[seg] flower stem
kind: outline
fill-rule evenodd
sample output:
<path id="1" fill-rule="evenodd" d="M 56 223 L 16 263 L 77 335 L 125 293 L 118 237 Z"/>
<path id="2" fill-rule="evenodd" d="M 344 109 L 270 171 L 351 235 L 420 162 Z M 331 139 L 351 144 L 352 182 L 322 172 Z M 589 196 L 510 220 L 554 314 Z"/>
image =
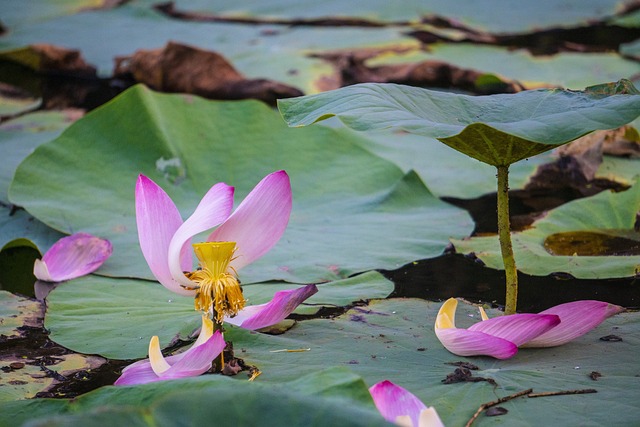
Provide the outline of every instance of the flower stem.
<path id="1" fill-rule="evenodd" d="M 505 314 L 514 314 L 516 310 L 517 301 L 518 281 L 516 265 L 512 245 L 510 231 L 508 187 L 508 177 L 509 165 L 497 166 L 497 179 L 498 183 L 497 196 L 497 205 L 498 227 L 499 239 L 506 277 Z"/>
<path id="2" fill-rule="evenodd" d="M 221 372 L 224 368 L 224 348 L 223 351 L 214 359 L 213 364 L 215 367 L 215 372 Z M 219 323 L 216 321 L 217 317 L 216 312 L 212 307 L 213 333 L 219 330 L 223 334 L 223 323 Z"/>

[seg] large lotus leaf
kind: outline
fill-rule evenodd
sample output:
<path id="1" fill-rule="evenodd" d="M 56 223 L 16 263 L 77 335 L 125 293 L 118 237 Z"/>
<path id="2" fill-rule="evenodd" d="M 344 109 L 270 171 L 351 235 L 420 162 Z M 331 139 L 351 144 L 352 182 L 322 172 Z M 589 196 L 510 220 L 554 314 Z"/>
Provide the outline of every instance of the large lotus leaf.
<path id="1" fill-rule="evenodd" d="M 150 338 L 157 335 L 163 348 L 177 339 L 187 339 L 192 332 L 200 326 L 200 315 L 194 310 L 193 299 L 173 294 L 157 283 L 145 281 L 124 279 L 112 279 L 95 276 L 87 276 L 61 284 L 47 296 L 47 311 L 45 319 L 45 326 L 50 332 L 50 338 L 57 343 L 77 352 L 88 354 L 99 354 L 109 358 L 126 359 L 146 356 Z"/>
<path id="2" fill-rule="evenodd" d="M 264 2 L 257 0 L 239 3 L 230 0 L 216 1 L 215 6 L 205 0 L 177 0 L 176 9 L 191 11 L 204 11 L 230 17 L 253 17 L 257 19 L 271 18 L 290 19 L 298 18 L 317 19 L 332 17 L 342 17 L 366 19 L 384 22 L 411 21 L 416 22 L 425 15 L 438 15 L 475 28 L 495 32 L 524 32 L 547 27 L 561 27 L 574 26 L 598 18 L 613 15 L 624 2 L 617 0 L 545 0 L 533 3 L 525 0 L 520 0 L 510 3 L 510 8 L 498 1 L 468 2 L 452 2 L 445 0 L 434 0 L 427 2 L 416 0 L 407 0 L 391 2 L 380 0 L 361 2 L 347 2 L 336 0 L 313 3 L 284 0 Z"/>
<path id="3" fill-rule="evenodd" d="M 598 394 L 578 395 L 516 400 L 502 405 L 509 410 L 508 416 L 492 418 L 481 417 L 477 425 L 508 425 L 513 426 L 548 425 L 610 425 L 613 413 L 618 425 L 632 425 L 636 420 L 640 405 L 634 392 L 638 387 L 636 363 L 640 317 L 637 313 L 625 313 L 608 320 L 596 329 L 564 346 L 547 349 L 522 349 L 511 359 L 500 361 L 485 357 L 462 358 L 446 352 L 433 333 L 435 318 L 440 304 L 416 299 L 391 299 L 373 302 L 367 307 L 357 307 L 334 319 L 319 319 L 300 322 L 297 327 L 277 336 L 250 333 L 237 328 L 229 329 L 224 336 L 235 344 L 242 343 L 244 360 L 262 370 L 259 381 L 273 383 L 295 379 L 304 373 L 336 365 L 349 367 L 369 384 L 388 379 L 408 389 L 429 405 L 434 405 L 446 425 L 463 426 L 481 404 L 529 388 L 539 392 L 597 388 Z M 466 382 L 446 385 L 441 381 L 456 368 L 446 363 L 468 361 L 479 366 L 480 370 L 472 372 L 473 376 L 494 379 L 497 383 L 497 388 L 487 382 Z M 462 303 L 458 308 L 458 327 L 466 327 L 481 319 L 476 308 Z M 623 342 L 605 342 L 598 338 L 615 333 L 622 338 Z M 603 376 L 596 382 L 588 377 L 594 370 Z M 281 349 L 310 349 L 302 352 L 273 352 Z M 490 311 L 489 316 L 496 316 L 496 312 Z"/>
<path id="4" fill-rule="evenodd" d="M 0 38 L 0 51 L 11 51 L 34 43 L 47 43 L 80 50 L 83 57 L 87 62 L 97 67 L 99 75 L 106 77 L 112 75 L 115 58 L 130 55 L 139 49 L 161 49 L 169 40 L 195 46 L 222 54 L 242 73 L 251 78 L 267 78 L 297 87 L 306 93 L 314 93 L 337 85 L 338 76 L 335 69 L 327 62 L 307 55 L 310 51 L 331 50 L 348 48 L 417 47 L 420 43 L 415 39 L 406 35 L 402 28 L 391 27 L 379 28 L 259 26 L 242 24 L 191 22 L 169 18 L 151 8 L 152 1 L 143 6 L 137 2 L 129 2 L 111 10 L 89 11 L 33 24 L 23 25 Z M 95 40 L 100 41 L 98 48 Z"/>
<path id="5" fill-rule="evenodd" d="M 193 299 L 171 293 L 159 284 L 147 281 L 89 276 L 63 283 L 50 293 L 47 299 L 47 312 L 45 323 L 52 340 L 74 351 L 89 354 L 99 354 L 109 358 L 128 359 L 143 357 L 147 354 L 149 339 L 156 334 L 162 346 L 166 347 L 176 339 L 186 340 L 193 331 L 200 326 L 200 316 L 194 309 Z M 334 307 L 347 306 L 357 301 L 385 297 L 393 290 L 393 284 L 376 272 L 369 272 L 352 278 L 318 285 L 319 292 L 310 298 L 295 311 L 299 314 L 313 314 L 323 307 Z M 275 292 L 285 289 L 291 289 L 296 286 L 284 283 L 249 284 L 242 289 L 250 305 L 260 304 L 269 301 Z"/>
<path id="6" fill-rule="evenodd" d="M 579 89 L 605 81 L 613 81 L 622 77 L 631 78 L 638 73 L 638 63 L 611 52 L 604 53 L 566 52 L 550 55 L 534 55 L 524 49 L 508 49 L 503 47 L 465 43 L 456 44 L 446 43 L 429 45 L 429 51 L 415 50 L 396 53 L 386 53 L 366 62 L 366 65 L 371 67 L 417 63 L 428 60 L 445 62 L 458 67 L 474 69 L 482 72 L 496 74 L 519 82 L 529 89 L 553 86 L 558 86 L 570 89 Z"/>
<path id="7" fill-rule="evenodd" d="M 14 119 L 3 122 L 0 126 L 0 149 L 3 154 L 3 161 L 0 170 L 0 202 L 8 203 L 7 192 L 15 170 L 20 162 L 38 146 L 57 137 L 69 124 L 77 118 L 76 112 L 54 111 L 26 114 Z"/>
<path id="8" fill-rule="evenodd" d="M 111 240 L 115 252 L 100 270 L 100 274 L 130 277 L 152 278 L 139 249 L 134 212 L 134 186 L 139 172 L 149 176 L 166 189 L 186 218 L 212 184 L 223 181 L 235 186 L 237 203 L 267 174 L 278 169 L 285 169 L 290 174 L 293 189 L 294 207 L 287 231 L 276 247 L 263 258 L 240 272 L 241 279 L 246 283 L 278 279 L 301 283 L 307 283 L 341 279 L 361 270 L 396 268 L 408 262 L 442 253 L 450 237 L 467 235 L 473 226 L 468 214 L 435 198 L 415 174 L 404 175 L 396 166 L 360 148 L 353 133 L 317 127 L 301 131 L 287 128 L 277 113 L 257 101 L 215 102 L 189 96 L 158 94 L 137 85 L 108 104 L 79 120 L 54 141 L 39 147 L 18 168 L 10 192 L 10 199 L 53 228 L 67 232 L 84 231 Z"/>
<path id="9" fill-rule="evenodd" d="M 0 170 L 0 203 L 9 204 L 7 192 L 16 169 L 19 163 L 38 146 L 54 138 L 78 116 L 77 112 L 65 111 L 50 111 L 27 114 L 5 122 L 0 125 L 0 148 L 3 154 L 3 161 Z M 62 234 L 48 227 L 22 210 L 15 211 L 7 206 L 0 206 L 0 257 L 4 256 L 3 250 L 9 245 L 35 246 L 42 252 L 46 251 L 54 242 L 61 238 Z"/>
<path id="10" fill-rule="evenodd" d="M 174 425 L 185 422 L 190 425 L 209 424 L 212 418 L 218 420 L 216 425 L 327 425 L 328 421 L 340 425 L 386 425 L 374 407 L 366 386 L 361 378 L 345 368 L 333 368 L 304 375 L 295 380 L 277 385 L 234 380 L 218 375 L 208 375 L 189 379 L 155 383 L 132 387 L 105 387 L 70 401 L 61 399 L 39 399 L 5 403 L 0 406 L 0 426 L 41 425 L 67 425 L 71 424 L 94 425 L 113 424 L 117 418 L 128 426 L 144 418 L 143 426 L 151 419 L 158 425 Z M 201 401 L 195 396 L 202 396 L 207 401 Z M 322 419 L 315 419 L 321 413 Z"/>
<path id="11" fill-rule="evenodd" d="M 447 147 L 435 139 L 405 132 L 383 131 L 369 131 L 362 134 L 361 146 L 366 149 L 380 156 L 393 162 L 406 171 L 415 170 L 432 192 L 439 197 L 451 197 L 467 199 L 477 198 L 485 194 L 495 192 L 496 184 L 496 173 L 495 168 Z M 535 173 L 538 166 L 552 161 L 552 151 L 513 164 L 509 170 L 509 186 L 511 190 L 523 188 Z"/>
<path id="12" fill-rule="evenodd" d="M 530 157 L 577 138 L 593 130 L 616 128 L 637 118 L 640 114 L 640 94 L 627 80 L 608 86 L 588 88 L 582 92 L 553 89 L 545 89 L 487 96 L 470 96 L 393 84 L 360 84 L 310 96 L 279 100 L 278 105 L 282 115 L 290 126 L 305 126 L 333 116 L 339 117 L 346 125 L 358 130 L 372 130 L 392 128 L 438 139 L 453 148 L 481 161 L 495 166 L 508 165 L 522 159 Z"/>
<path id="13" fill-rule="evenodd" d="M 637 274 L 640 268 L 640 255 L 613 256 L 553 255 L 545 249 L 545 240 L 553 234 L 580 231 L 608 234 L 619 234 L 625 230 L 629 233 L 633 233 L 633 227 L 636 220 L 636 213 L 640 211 L 640 184 L 635 184 L 631 189 L 618 193 L 605 191 L 591 197 L 570 202 L 551 211 L 544 217 L 533 224 L 531 228 L 523 232 L 512 234 L 513 247 L 518 270 L 524 273 L 542 276 L 557 272 L 566 272 L 577 278 L 590 279 L 625 277 L 631 277 Z M 488 237 L 474 237 L 467 240 L 452 240 L 457 251 L 463 253 L 472 252 L 490 268 L 504 269 L 497 236 Z"/>

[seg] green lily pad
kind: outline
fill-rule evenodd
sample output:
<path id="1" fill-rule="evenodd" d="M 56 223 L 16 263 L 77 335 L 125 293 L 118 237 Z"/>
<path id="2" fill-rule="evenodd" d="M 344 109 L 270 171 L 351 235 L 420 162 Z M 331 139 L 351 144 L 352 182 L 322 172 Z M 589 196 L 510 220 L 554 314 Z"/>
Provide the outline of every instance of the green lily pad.
<path id="1" fill-rule="evenodd" d="M 336 115 L 348 126 L 356 130 L 372 130 L 393 128 L 437 139 L 451 147 L 483 162 L 496 166 L 505 166 L 546 151 L 575 139 L 593 130 L 619 127 L 637 118 L 640 113 L 640 96 L 630 83 L 622 81 L 621 85 L 624 92 L 613 92 L 601 95 L 601 85 L 581 92 L 552 89 L 525 91 L 514 94 L 474 97 L 392 84 L 361 84 L 315 95 L 279 100 L 278 107 L 289 126 L 305 126 Z"/>
<path id="2" fill-rule="evenodd" d="M 393 269 L 414 260 L 441 254 L 451 237 L 468 235 L 473 225 L 467 213 L 435 198 L 414 173 L 404 175 L 398 167 L 360 148 L 353 133 L 317 127 L 301 131 L 287 128 L 275 111 L 256 101 L 214 102 L 191 96 L 159 94 L 137 85 L 108 104 L 79 120 L 54 141 L 39 147 L 18 167 L 10 191 L 10 200 L 53 228 L 64 232 L 83 231 L 111 240 L 115 252 L 100 269 L 100 274 L 124 277 L 152 278 L 139 249 L 134 212 L 134 185 L 139 173 L 145 174 L 165 188 L 186 218 L 212 184 L 223 181 L 235 186 L 237 203 L 267 174 L 285 168 L 291 177 L 294 201 L 293 211 L 286 234 L 271 252 L 239 273 L 244 284 L 277 279 L 303 284 L 341 279 L 370 269 Z M 308 254 L 313 254 L 314 262 L 309 262 Z"/>
<path id="3" fill-rule="evenodd" d="M 596 279 L 634 276 L 640 269 L 640 255 L 620 256 L 591 256 L 573 255 L 569 256 L 553 255 L 545 248 L 544 243 L 549 236 L 556 233 L 584 231 L 606 233 L 610 230 L 627 230 L 631 233 L 634 225 L 636 214 L 640 209 L 640 184 L 635 184 L 631 189 L 618 193 L 605 191 L 594 196 L 570 202 L 551 211 L 543 218 L 535 222 L 530 229 L 512 235 L 515 258 L 519 270 L 523 273 L 542 276 L 557 272 L 566 272 L 577 278 Z M 490 268 L 502 269 L 503 265 L 497 235 L 487 237 L 474 237 L 467 240 L 452 240 L 457 251 L 465 254 L 472 252 Z"/>
<path id="4" fill-rule="evenodd" d="M 6 204 L 0 207 L 0 265 L 4 267 L 0 273 L 0 288 L 15 290 L 22 290 L 33 286 L 32 277 L 18 277 L 19 272 L 33 270 L 33 249 L 44 252 L 63 235 L 41 223 L 23 210 L 14 210 L 9 206 L 8 189 L 16 169 L 20 162 L 38 146 L 57 137 L 71 122 L 79 117 L 80 113 L 76 111 L 47 111 L 27 114 L 4 122 L 0 125 L 0 149 L 3 153 L 3 162 L 0 171 L 0 204 Z M 26 246 L 26 248 L 17 248 L 9 255 L 9 248 L 17 246 Z"/>
<path id="5" fill-rule="evenodd" d="M 47 312 L 45 323 L 52 340 L 74 351 L 87 354 L 99 354 L 106 357 L 120 359 L 142 358 L 147 355 L 149 339 L 156 334 L 162 346 L 166 347 L 176 339 L 188 340 L 190 334 L 200 326 L 200 315 L 194 309 L 193 298 L 174 294 L 157 283 L 139 280 L 117 279 L 95 276 L 89 276 L 63 283 L 50 293 L 47 299 Z M 321 307 L 336 307 L 347 306 L 357 301 L 389 296 L 393 289 L 393 284 L 377 272 L 369 272 L 352 278 L 318 285 L 319 291 L 296 309 L 297 314 L 315 314 Z M 287 283 L 268 283 L 243 286 L 244 295 L 252 306 L 270 301 L 276 291 L 297 287 Z"/>
<path id="6" fill-rule="evenodd" d="M 0 126 L 0 148 L 3 153 L 3 164 L 0 170 L 0 202 L 8 203 L 7 192 L 15 170 L 20 162 L 38 146 L 57 137 L 71 122 L 78 118 L 78 112 L 48 111 L 46 112 L 37 112 L 23 115 L 17 118 L 3 122 Z"/>
<path id="7" fill-rule="evenodd" d="M 592 388 L 598 389 L 596 394 L 516 400 L 504 405 L 511 412 L 500 420 L 490 421 L 483 417 L 480 425 L 495 423 L 522 426 L 537 424 L 590 425 L 607 424 L 611 419 L 611 409 L 615 410 L 616 422 L 622 425 L 633 423 L 640 404 L 631 391 L 637 388 L 636 348 L 640 343 L 636 332 L 640 325 L 639 313 L 625 313 L 610 319 L 588 334 L 560 347 L 547 349 L 521 349 L 514 358 L 502 361 L 484 357 L 460 357 L 447 352 L 438 341 L 433 331 L 435 319 L 440 303 L 411 299 L 391 299 L 369 303 L 369 307 L 357 307 L 334 319 L 318 319 L 300 322 L 298 326 L 283 335 L 273 336 L 249 333 L 238 328 L 230 328 L 225 336 L 236 344 L 242 342 L 244 360 L 262 370 L 261 381 L 275 384 L 293 379 L 305 372 L 335 365 L 349 367 L 369 384 L 388 379 L 408 389 L 426 403 L 435 407 L 446 425 L 464 425 L 481 404 L 529 388 L 539 392 Z M 446 385 L 441 381 L 456 368 L 446 363 L 467 361 L 480 367 L 478 371 L 472 371 L 473 376 L 494 379 L 498 387 L 486 382 L 467 382 Z M 458 308 L 457 325 L 464 328 L 481 319 L 476 307 L 462 304 Z M 622 338 L 623 342 L 605 342 L 598 338 L 615 333 Z M 311 348 L 308 352 L 288 353 L 273 350 Z M 604 376 L 596 383 L 588 376 L 595 370 Z M 491 309 L 489 316 L 499 314 Z"/>
<path id="8" fill-rule="evenodd" d="M 362 379 L 345 368 L 333 368 L 307 374 L 289 382 L 276 385 L 257 382 L 238 381 L 218 375 L 206 375 L 201 377 L 155 383 L 132 387 L 105 387 L 82 396 L 71 401 L 62 399 L 46 399 L 26 400 L 1 404 L 0 425 L 20 426 L 27 422 L 31 425 L 67 425 L 71 424 L 94 425 L 112 424 L 115 420 L 122 421 L 122 425 L 147 425 L 150 419 L 159 425 L 173 425 L 177 423 L 208 424 L 212 418 L 224 420 L 221 425 L 327 425 L 328 421 L 337 425 L 387 425 L 375 409 L 367 388 Z M 196 396 L 201 396 L 204 400 L 200 401 Z"/>
<path id="9" fill-rule="evenodd" d="M 173 294 L 157 283 L 137 280 L 113 279 L 95 276 L 87 276 L 64 283 L 51 292 L 47 299 L 47 311 L 44 325 L 50 332 L 50 338 L 59 344 L 80 353 L 101 355 L 108 358 L 129 359 L 146 357 L 151 336 L 158 335 L 162 347 L 167 346 L 175 339 L 187 339 L 192 332 L 200 326 L 200 315 L 194 310 L 193 299 Z"/>

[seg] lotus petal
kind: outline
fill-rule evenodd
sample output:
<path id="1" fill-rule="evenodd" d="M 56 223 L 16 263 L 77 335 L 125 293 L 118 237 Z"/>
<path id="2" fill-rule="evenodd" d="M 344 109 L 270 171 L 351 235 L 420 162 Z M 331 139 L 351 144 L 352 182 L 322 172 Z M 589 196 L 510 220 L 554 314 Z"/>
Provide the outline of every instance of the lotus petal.
<path id="1" fill-rule="evenodd" d="M 414 395 L 402 387 L 395 384 L 387 379 L 372 386 L 369 390 L 372 397 L 377 408 L 383 417 L 388 421 L 403 425 L 418 427 L 445 427 L 434 408 L 430 407 L 429 408 Z"/>
<path id="2" fill-rule="evenodd" d="M 36 260 L 34 266 L 34 274 L 38 280 L 53 282 L 65 281 L 86 275 L 98 269 L 112 253 L 112 245 L 108 240 L 102 239 L 86 233 L 77 233 L 58 240 L 45 254 L 41 260 Z"/>
<path id="3" fill-rule="evenodd" d="M 177 207 L 163 189 L 150 179 L 143 175 L 139 175 L 136 185 L 135 196 L 137 226 L 140 246 L 143 254 L 153 274 L 162 285 L 174 292 L 185 295 L 192 294 L 179 286 L 172 277 L 169 267 L 168 247 L 174 234 L 183 222 Z M 181 257 L 181 263 L 190 264 L 190 254 Z"/>
<path id="4" fill-rule="evenodd" d="M 476 323 L 466 330 L 473 331 L 482 332 L 492 336 L 504 339 L 514 343 L 518 347 L 559 325 L 561 321 L 557 315 L 551 314 L 515 314 L 497 317 Z"/>
<path id="5" fill-rule="evenodd" d="M 485 333 L 476 331 L 470 331 L 465 329 L 452 328 L 448 329 L 436 329 L 435 332 L 437 337 L 446 349 L 452 353 L 461 356 L 477 356 L 482 355 L 494 357 L 498 359 L 506 359 L 511 357 L 517 353 L 518 349 L 517 345 L 510 341 L 489 335 Z"/>
<path id="6" fill-rule="evenodd" d="M 608 318 L 624 310 L 624 308 L 616 305 L 605 302 L 592 300 L 582 300 L 558 305 L 539 313 L 556 315 L 560 318 L 561 323 L 549 331 L 526 343 L 523 347 L 549 347 L 561 345 L 585 334 L 599 325 Z"/>
<path id="7" fill-rule="evenodd" d="M 209 370 L 213 361 L 224 349 L 226 345 L 220 331 L 216 331 L 201 345 L 194 345 L 186 352 L 165 358 L 165 360 L 170 367 L 159 375 L 154 372 L 149 359 L 142 360 L 126 367 L 114 385 L 129 385 L 140 384 L 164 380 L 174 379 L 200 375 Z"/>
<path id="8" fill-rule="evenodd" d="M 209 236 L 208 241 L 234 241 L 237 245 L 237 250 L 234 258 L 230 264 L 236 271 L 256 260 L 263 255 L 277 243 L 283 234 L 288 223 L 292 206 L 292 195 L 289 177 L 285 171 L 281 170 L 272 173 L 263 178 L 247 196 L 229 218 Z"/>
<path id="9" fill-rule="evenodd" d="M 245 329 L 254 330 L 273 325 L 283 320 L 294 311 L 296 307 L 308 298 L 318 292 L 315 284 L 311 284 L 297 289 L 279 291 L 275 293 L 274 298 L 268 303 L 246 307 L 235 316 L 225 318 L 225 322 L 241 327 Z"/>
<path id="10" fill-rule="evenodd" d="M 174 281 L 178 283 L 178 287 L 181 285 L 189 287 L 194 285 L 183 273 L 184 269 L 180 261 L 181 255 L 184 251 L 191 250 L 188 246 L 192 237 L 217 226 L 228 218 L 233 206 L 233 196 L 234 188 L 223 183 L 216 183 L 204 196 L 193 213 L 175 232 L 168 247 L 168 259 L 170 272 Z M 191 265 L 185 270 L 191 270 Z M 193 294 L 193 292 L 189 292 L 186 294 Z"/>

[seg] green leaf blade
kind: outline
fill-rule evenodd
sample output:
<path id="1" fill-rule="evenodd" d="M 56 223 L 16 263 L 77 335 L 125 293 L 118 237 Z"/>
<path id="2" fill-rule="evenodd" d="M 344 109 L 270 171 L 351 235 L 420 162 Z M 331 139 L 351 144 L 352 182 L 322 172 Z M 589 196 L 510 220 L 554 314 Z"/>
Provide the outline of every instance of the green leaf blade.
<path id="1" fill-rule="evenodd" d="M 640 97 L 634 91 L 631 82 L 622 80 L 616 84 L 583 91 L 552 89 L 533 90 L 516 93 L 485 96 L 470 96 L 392 84 L 365 83 L 310 96 L 279 100 L 278 107 L 288 126 L 305 126 L 336 115 L 348 126 L 361 131 L 394 128 L 440 140 L 470 156 L 494 166 L 507 165 L 571 141 L 593 130 L 616 128 L 633 120 L 640 115 Z"/>

